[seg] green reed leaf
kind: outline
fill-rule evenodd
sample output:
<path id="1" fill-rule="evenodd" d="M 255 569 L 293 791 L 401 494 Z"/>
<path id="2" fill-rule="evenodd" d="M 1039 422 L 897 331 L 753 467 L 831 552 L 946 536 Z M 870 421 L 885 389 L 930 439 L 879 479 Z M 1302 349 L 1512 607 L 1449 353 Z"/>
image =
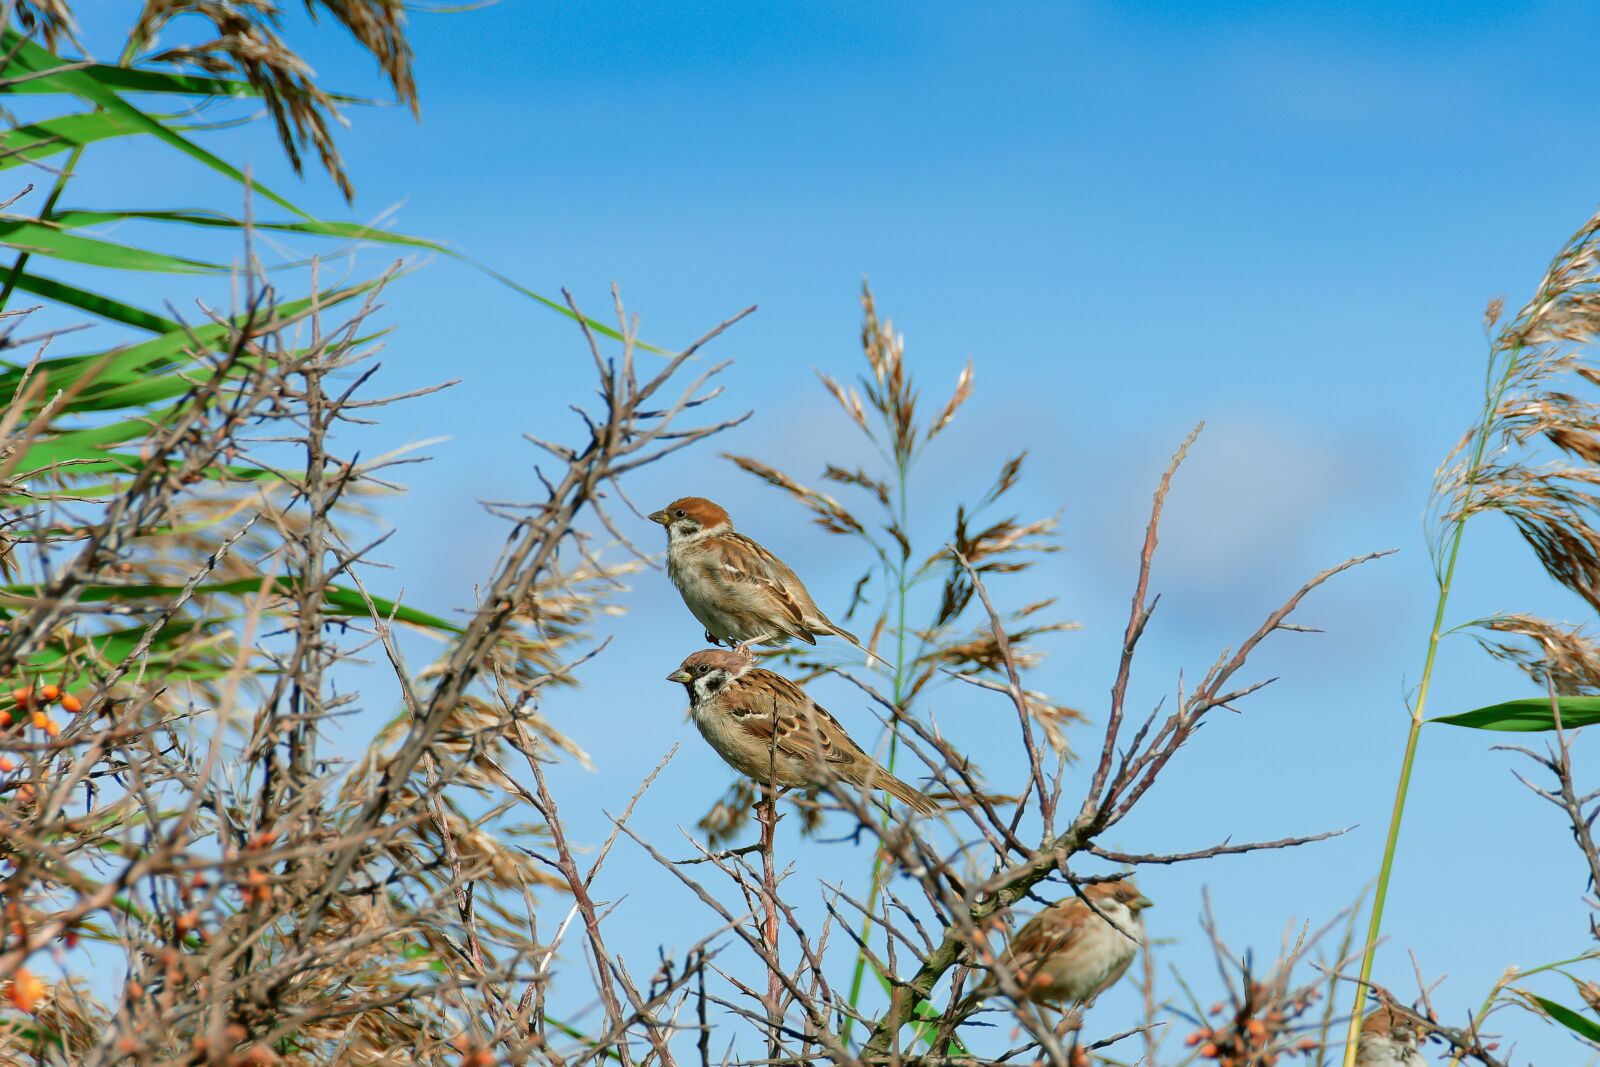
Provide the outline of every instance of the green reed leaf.
<path id="1" fill-rule="evenodd" d="M 82 68 L 61 59 L 43 47 L 8 28 L 0 36 L 0 45 L 11 58 L 4 71 L 7 75 L 34 74 L 39 76 L 17 84 L 70 94 L 100 107 L 115 118 L 125 121 L 141 132 L 152 135 L 205 166 L 241 184 L 247 184 L 261 196 L 302 218 L 312 218 L 309 214 L 259 182 L 249 179 L 238 169 L 132 105 L 118 91 L 124 79 L 111 73 L 115 69 L 98 65 Z"/>
<path id="2" fill-rule="evenodd" d="M 49 256 L 59 260 L 113 269 L 161 273 L 212 273 L 230 270 L 228 266 L 189 259 L 67 232 L 55 225 L 28 219 L 0 218 L 0 242 L 22 251 Z"/>
<path id="3" fill-rule="evenodd" d="M 1432 718 L 1426 721 L 1477 729 L 1507 732 L 1537 732 L 1553 730 L 1557 727 L 1548 696 L 1512 700 L 1460 713 Z M 1561 726 L 1568 729 L 1600 723 L 1600 696 L 1560 696 L 1556 698 L 1560 710 Z"/>
<path id="4" fill-rule="evenodd" d="M 13 287 L 19 291 L 28 292 L 63 305 L 70 306 L 108 320 L 159 334 L 179 331 L 182 327 L 175 321 L 115 299 L 32 273 L 24 272 L 17 276 Z"/>
<path id="5" fill-rule="evenodd" d="M 0 170 L 13 168 L 98 141 L 138 133 L 139 129 L 124 118 L 104 112 L 98 111 L 61 116 L 12 128 L 0 134 Z"/>
<path id="6" fill-rule="evenodd" d="M 1552 1018 L 1589 1041 L 1600 1042 L 1600 1025 L 1577 1012 L 1558 1003 L 1533 994 L 1532 998 Z"/>

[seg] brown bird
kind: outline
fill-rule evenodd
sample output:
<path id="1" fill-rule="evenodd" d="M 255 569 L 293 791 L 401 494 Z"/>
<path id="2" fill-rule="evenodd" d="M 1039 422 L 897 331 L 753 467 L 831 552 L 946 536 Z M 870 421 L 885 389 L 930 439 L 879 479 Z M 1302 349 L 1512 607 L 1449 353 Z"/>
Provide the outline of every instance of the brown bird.
<path id="1" fill-rule="evenodd" d="M 706 499 L 692 496 L 679 499 L 647 517 L 665 526 L 668 538 L 667 571 L 694 617 L 704 626 L 707 641 L 741 647 L 755 643 L 784 644 L 795 638 L 813 645 L 818 635 L 836 635 L 861 649 L 855 636 L 834 624 L 822 613 L 794 571 L 761 545 L 734 530 L 726 510 Z"/>
<path id="2" fill-rule="evenodd" d="M 1123 879 L 1084 886 L 1083 895 L 1095 905 L 1093 909 L 1077 896 L 1062 899 L 1036 915 L 1017 932 L 1001 958 L 1027 1000 L 1055 1007 L 1087 1006 L 1125 974 L 1144 940 L 1142 912 L 1153 905 L 1129 879 Z M 980 1001 L 1000 991 L 997 979 L 991 973 L 972 996 L 972 1001 Z"/>
<path id="3" fill-rule="evenodd" d="M 893 776 L 852 741 L 840 724 L 793 682 L 771 671 L 753 666 L 751 659 L 736 652 L 708 649 L 691 654 L 666 680 L 683 684 L 689 695 L 691 716 L 706 741 L 735 770 L 759 783 L 785 788 L 817 786 L 840 780 L 863 789 L 883 789 L 925 815 L 936 813 L 938 806 L 922 792 Z"/>
<path id="4" fill-rule="evenodd" d="M 1357 1067 L 1425 1067 L 1425 1060 L 1418 1047 L 1419 1040 L 1426 1037 L 1426 1031 L 1412 1021 L 1404 1018 L 1387 1006 L 1379 1006 L 1371 1011 L 1363 1021 L 1356 1060 Z"/>

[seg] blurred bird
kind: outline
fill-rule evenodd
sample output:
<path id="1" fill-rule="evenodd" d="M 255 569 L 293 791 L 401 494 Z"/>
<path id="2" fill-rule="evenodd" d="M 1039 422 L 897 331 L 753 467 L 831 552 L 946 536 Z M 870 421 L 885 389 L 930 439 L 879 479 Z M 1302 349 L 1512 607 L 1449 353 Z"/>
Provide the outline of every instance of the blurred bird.
<path id="1" fill-rule="evenodd" d="M 736 652 L 708 649 L 691 654 L 666 680 L 683 684 L 689 693 L 691 717 L 707 742 L 735 770 L 759 783 L 769 783 L 780 788 L 810 787 L 840 780 L 864 789 L 883 789 L 924 815 L 936 813 L 938 806 L 922 792 L 891 775 L 850 739 L 841 725 L 794 683 L 771 671 L 754 666 L 751 659 Z"/>
<path id="2" fill-rule="evenodd" d="M 1387 1006 L 1379 1006 L 1371 1011 L 1363 1021 L 1356 1060 L 1357 1067 L 1425 1067 L 1425 1060 L 1418 1047 L 1419 1039 L 1426 1037 L 1425 1030 L 1412 1021 L 1404 1018 Z"/>
<path id="3" fill-rule="evenodd" d="M 694 617 L 703 625 L 708 642 L 740 647 L 762 643 L 783 644 L 794 638 L 813 645 L 818 635 L 835 635 L 866 652 L 854 635 L 832 623 L 819 609 L 794 571 L 755 541 L 734 531 L 726 510 L 701 497 L 683 497 L 647 517 L 666 527 L 668 539 L 667 571 Z"/>
<path id="4" fill-rule="evenodd" d="M 1012 939 L 1001 959 L 1027 1000 L 1055 1007 L 1087 1006 L 1125 974 L 1145 940 L 1141 913 L 1153 905 L 1129 879 L 1121 879 L 1084 886 L 1083 896 L 1094 904 L 1093 909 L 1076 895 L 1059 901 L 1030 919 Z M 1000 984 L 992 973 L 971 996 L 969 1005 L 998 993 Z"/>

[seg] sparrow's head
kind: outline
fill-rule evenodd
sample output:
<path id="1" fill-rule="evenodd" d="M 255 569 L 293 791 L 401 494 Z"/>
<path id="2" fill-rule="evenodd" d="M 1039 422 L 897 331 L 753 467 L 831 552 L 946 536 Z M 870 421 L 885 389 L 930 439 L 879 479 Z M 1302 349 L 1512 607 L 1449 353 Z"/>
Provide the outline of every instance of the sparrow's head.
<path id="1" fill-rule="evenodd" d="M 1414 1048 L 1421 1039 L 1426 1037 L 1425 1029 L 1395 1011 L 1387 1005 L 1381 1005 L 1368 1013 L 1361 1028 L 1362 1040 L 1375 1039 L 1387 1040 L 1395 1044 Z"/>
<path id="2" fill-rule="evenodd" d="M 1084 895 L 1097 906 L 1119 904 L 1125 907 L 1136 916 L 1143 910 L 1153 906 L 1153 902 L 1142 894 L 1131 880 L 1125 878 L 1111 881 L 1092 884 L 1084 888 Z"/>
<path id="3" fill-rule="evenodd" d="M 728 514 L 722 507 L 703 497 L 682 497 L 647 517 L 651 520 L 661 524 L 667 528 L 669 540 L 679 540 L 721 528 L 731 526 Z"/>
<path id="4" fill-rule="evenodd" d="M 752 660 L 733 652 L 716 649 L 705 649 L 688 656 L 677 670 L 668 675 L 666 680 L 683 684 L 689 693 L 691 703 L 698 703 L 711 698 L 752 666 Z"/>

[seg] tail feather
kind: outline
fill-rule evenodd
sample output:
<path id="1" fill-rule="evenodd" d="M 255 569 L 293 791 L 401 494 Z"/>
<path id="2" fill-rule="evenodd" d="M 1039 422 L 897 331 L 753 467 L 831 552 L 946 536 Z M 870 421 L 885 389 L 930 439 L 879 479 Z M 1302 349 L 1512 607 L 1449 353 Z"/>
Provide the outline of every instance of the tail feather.
<path id="1" fill-rule="evenodd" d="M 893 665 L 864 646 L 856 636 L 824 618 L 820 620 L 824 625 L 815 632 L 829 633 L 842 639 L 871 659 L 884 666 L 892 669 Z"/>
<path id="2" fill-rule="evenodd" d="M 924 793 L 887 772 L 883 772 L 881 778 L 874 783 L 925 816 L 937 814 L 940 809 L 938 804 Z"/>

